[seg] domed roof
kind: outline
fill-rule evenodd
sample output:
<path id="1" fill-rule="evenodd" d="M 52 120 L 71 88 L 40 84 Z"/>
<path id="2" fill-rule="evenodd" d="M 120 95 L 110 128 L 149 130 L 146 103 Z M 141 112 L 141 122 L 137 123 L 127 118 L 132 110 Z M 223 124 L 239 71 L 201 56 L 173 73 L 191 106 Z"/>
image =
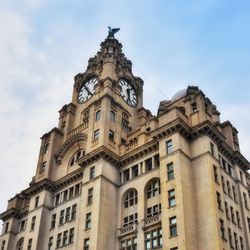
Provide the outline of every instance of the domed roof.
<path id="1" fill-rule="evenodd" d="M 182 98 L 187 95 L 187 88 L 180 90 L 174 94 L 172 98 L 171 99 L 172 103 L 173 102 Z"/>

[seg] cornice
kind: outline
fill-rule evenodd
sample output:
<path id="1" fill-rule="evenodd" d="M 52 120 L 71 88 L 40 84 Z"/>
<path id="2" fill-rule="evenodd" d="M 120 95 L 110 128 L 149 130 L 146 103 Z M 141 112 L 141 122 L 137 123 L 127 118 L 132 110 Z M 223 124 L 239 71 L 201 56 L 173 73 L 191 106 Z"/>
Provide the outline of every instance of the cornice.
<path id="1" fill-rule="evenodd" d="M 20 214 L 20 210 L 15 208 L 10 208 L 12 209 L 9 209 L 6 211 L 0 214 L 0 219 L 4 221 L 8 220 L 9 219 L 15 217 L 13 218 L 18 218 L 19 214 Z"/>

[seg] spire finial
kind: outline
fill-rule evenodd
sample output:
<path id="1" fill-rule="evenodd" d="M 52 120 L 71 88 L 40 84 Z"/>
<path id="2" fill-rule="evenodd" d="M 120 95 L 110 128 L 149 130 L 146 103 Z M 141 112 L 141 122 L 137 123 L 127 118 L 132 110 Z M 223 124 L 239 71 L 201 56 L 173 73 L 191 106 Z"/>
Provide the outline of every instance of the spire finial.
<path id="1" fill-rule="evenodd" d="M 107 38 L 115 38 L 114 35 L 116 33 L 121 29 L 119 28 L 111 28 L 109 25 L 108 28 L 109 29 Z"/>

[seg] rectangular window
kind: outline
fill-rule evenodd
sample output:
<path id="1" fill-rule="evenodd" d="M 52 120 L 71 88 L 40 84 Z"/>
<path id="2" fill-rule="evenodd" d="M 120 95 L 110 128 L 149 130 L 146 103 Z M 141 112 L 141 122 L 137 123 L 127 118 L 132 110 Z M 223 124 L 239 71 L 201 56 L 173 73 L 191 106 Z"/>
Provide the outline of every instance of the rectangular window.
<path id="1" fill-rule="evenodd" d="M 174 207 L 176 205 L 175 194 L 175 190 L 173 189 L 169 191 L 168 192 L 168 197 L 169 203 L 169 207 Z"/>
<path id="2" fill-rule="evenodd" d="M 100 135 L 100 130 L 98 129 L 94 131 L 94 138 L 93 139 L 94 141 L 99 139 Z"/>
<path id="3" fill-rule="evenodd" d="M 223 191 L 226 195 L 227 194 L 225 185 L 225 181 L 223 176 L 221 176 L 221 180 Z"/>
<path id="4" fill-rule="evenodd" d="M 213 143 L 211 141 L 210 143 L 210 147 L 211 153 L 214 157 L 214 147 L 215 147 Z"/>
<path id="5" fill-rule="evenodd" d="M 46 168 L 46 161 L 45 161 L 41 163 L 40 166 L 39 172 L 40 174 L 44 172 Z"/>
<path id="6" fill-rule="evenodd" d="M 63 233 L 63 237 L 62 244 L 63 246 L 67 245 L 68 235 L 68 231 L 64 231 Z"/>
<path id="7" fill-rule="evenodd" d="M 132 167 L 132 178 L 134 178 L 138 176 L 139 174 L 139 170 L 138 165 L 136 165 Z"/>
<path id="8" fill-rule="evenodd" d="M 87 213 L 86 215 L 85 228 L 86 230 L 91 228 L 91 213 Z"/>
<path id="9" fill-rule="evenodd" d="M 115 133 L 111 130 L 109 130 L 109 141 L 114 142 L 115 137 Z"/>
<path id="10" fill-rule="evenodd" d="M 69 190 L 69 199 L 72 199 L 74 196 L 74 187 L 71 187 Z"/>
<path id="11" fill-rule="evenodd" d="M 75 220 L 76 218 L 77 204 L 74 204 L 72 207 L 71 216 L 71 220 Z"/>
<path id="12" fill-rule="evenodd" d="M 219 192 L 216 192 L 217 197 L 217 201 L 218 207 L 221 211 L 222 210 L 221 201 L 221 196 Z"/>
<path id="13" fill-rule="evenodd" d="M 90 180 L 94 178 L 95 176 L 95 166 L 94 166 L 90 168 L 90 173 L 89 178 Z"/>
<path id="14" fill-rule="evenodd" d="M 63 202 L 67 201 L 68 199 L 68 190 L 65 190 L 63 193 Z"/>
<path id="15" fill-rule="evenodd" d="M 31 226 L 31 230 L 32 232 L 35 228 L 35 226 L 36 216 L 34 216 L 32 217 Z"/>
<path id="16" fill-rule="evenodd" d="M 219 184 L 219 180 L 217 171 L 217 167 L 215 166 L 213 166 L 214 174 L 214 178 L 215 182 Z"/>
<path id="17" fill-rule="evenodd" d="M 78 185 L 75 185 L 75 196 L 81 195 L 80 194 L 80 184 L 76 184 Z"/>
<path id="18" fill-rule="evenodd" d="M 36 196 L 35 199 L 35 208 L 37 208 L 39 204 L 39 196 Z"/>
<path id="19" fill-rule="evenodd" d="M 250 218 L 248 216 L 247 218 L 248 227 L 249 233 L 250 231 Z"/>
<path id="20" fill-rule="evenodd" d="M 151 207 L 147 208 L 147 218 L 157 215 L 161 213 L 161 204 L 156 204 L 158 205 L 155 205 Z"/>
<path id="21" fill-rule="evenodd" d="M 6 241 L 5 240 L 3 241 L 2 242 L 1 250 L 4 250 L 5 249 L 5 245 Z"/>
<path id="22" fill-rule="evenodd" d="M 240 249 L 238 247 L 238 237 L 236 233 L 234 233 L 234 238 L 235 250 L 236 250 Z"/>
<path id="23" fill-rule="evenodd" d="M 167 177 L 169 181 L 174 179 L 174 167 L 173 163 L 169 163 L 167 166 Z"/>
<path id="24" fill-rule="evenodd" d="M 69 244 L 73 243 L 74 237 L 74 228 L 71 228 L 69 231 Z"/>
<path id="25" fill-rule="evenodd" d="M 166 142 L 166 150 L 167 154 L 169 154 L 173 152 L 173 145 L 172 140 L 170 140 Z"/>
<path id="26" fill-rule="evenodd" d="M 90 249 L 89 246 L 89 240 L 90 242 L 89 238 L 85 238 L 87 239 L 84 239 L 84 246 L 83 250 L 89 250 Z"/>
<path id="27" fill-rule="evenodd" d="M 230 247 L 233 248 L 232 235 L 231 230 L 232 229 L 228 228 L 228 235 Z"/>
<path id="28" fill-rule="evenodd" d="M 225 182 L 227 183 L 227 187 L 228 195 L 231 199 L 232 198 L 231 189 L 231 187 L 229 181 Z"/>
<path id="29" fill-rule="evenodd" d="M 54 229 L 55 228 L 56 220 L 56 214 L 54 214 L 52 215 L 51 224 L 51 229 Z"/>
<path id="30" fill-rule="evenodd" d="M 227 202 L 225 202 L 225 210 L 227 219 L 230 219 L 229 213 L 228 206 Z"/>
<path id="31" fill-rule="evenodd" d="M 232 186 L 233 194 L 233 198 L 236 203 L 238 202 L 237 195 L 236 194 L 236 190 L 235 186 Z"/>
<path id="32" fill-rule="evenodd" d="M 69 222 L 70 220 L 70 207 L 67 207 L 66 209 L 65 222 Z"/>
<path id="33" fill-rule="evenodd" d="M 232 206 L 230 206 L 231 219 L 234 224 L 235 224 L 235 216 L 234 211 Z"/>
<path id="34" fill-rule="evenodd" d="M 241 228 L 241 224 L 240 215 L 238 211 L 236 211 L 236 215 L 237 223 L 238 227 Z"/>
<path id="35" fill-rule="evenodd" d="M 239 249 L 244 250 L 244 242 L 242 237 L 240 237 L 240 246 L 241 248 Z"/>
<path id="36" fill-rule="evenodd" d="M 146 160 L 145 163 L 146 172 L 152 170 L 153 165 L 152 164 L 152 158 L 150 158 Z"/>
<path id="37" fill-rule="evenodd" d="M 62 238 L 62 233 L 59 233 L 57 236 L 57 242 L 56 246 L 57 248 L 61 247 L 61 242 L 62 244 L 61 240 L 62 242 L 61 236 Z"/>
<path id="38" fill-rule="evenodd" d="M 9 222 L 6 222 L 5 227 L 4 233 L 7 233 L 9 229 Z"/>
<path id="39" fill-rule="evenodd" d="M 65 210 L 61 210 L 60 212 L 59 225 L 62 225 L 64 222 L 64 216 Z"/>
<path id="40" fill-rule="evenodd" d="M 123 171 L 123 182 L 125 182 L 129 180 L 130 178 L 129 169 L 127 169 Z"/>
<path id="41" fill-rule="evenodd" d="M 87 203 L 88 205 L 92 204 L 93 200 L 93 188 L 89 188 L 91 189 L 88 189 L 88 194 Z"/>
<path id="42" fill-rule="evenodd" d="M 149 231 L 148 230 L 145 234 L 145 248 L 146 250 L 157 249 L 161 247 L 162 247 L 162 229 L 160 228 Z M 135 248 L 121 248 L 124 249 L 137 249 Z"/>
<path id="43" fill-rule="evenodd" d="M 55 205 L 59 205 L 60 201 L 60 194 L 57 194 L 55 197 Z"/>
<path id="44" fill-rule="evenodd" d="M 32 239 L 29 239 L 28 242 L 27 250 L 31 250 L 32 248 Z"/>
<path id="45" fill-rule="evenodd" d="M 44 148 L 43 153 L 46 154 L 48 153 L 49 147 L 49 143 L 48 142 L 44 144 Z"/>
<path id="46" fill-rule="evenodd" d="M 48 250 L 52 250 L 53 240 L 53 236 L 49 238 L 48 249 Z"/>
<path id="47" fill-rule="evenodd" d="M 194 112 L 192 113 L 197 112 L 197 106 L 196 102 L 195 102 L 191 104 L 192 112 Z"/>
<path id="48" fill-rule="evenodd" d="M 220 221 L 220 230 L 221 238 L 225 240 L 226 239 L 225 235 L 225 231 L 224 222 L 221 218 Z"/>
<path id="49" fill-rule="evenodd" d="M 177 236 L 177 225 L 176 221 L 177 223 L 176 217 L 173 217 L 169 218 L 169 225 L 170 237 L 174 237 Z"/>
<path id="50" fill-rule="evenodd" d="M 131 225 L 135 223 L 137 223 L 137 213 L 133 214 L 132 214 L 124 218 L 123 228 L 124 227 L 125 227 L 129 225 Z"/>
<path id="51" fill-rule="evenodd" d="M 248 205 L 246 192 L 245 194 L 243 191 L 243 196 L 245 208 L 248 209 Z"/>
<path id="52" fill-rule="evenodd" d="M 22 220 L 19 225 L 19 232 L 24 231 L 26 227 L 26 220 Z"/>

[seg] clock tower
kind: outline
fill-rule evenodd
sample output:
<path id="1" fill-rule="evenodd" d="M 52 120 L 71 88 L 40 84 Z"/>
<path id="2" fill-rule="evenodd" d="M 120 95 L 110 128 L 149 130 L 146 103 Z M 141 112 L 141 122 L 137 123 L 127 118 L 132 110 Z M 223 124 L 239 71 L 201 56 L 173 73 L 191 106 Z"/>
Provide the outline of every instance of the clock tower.
<path id="1" fill-rule="evenodd" d="M 85 72 L 77 74 L 74 79 L 72 99 L 70 103 L 64 105 L 59 112 L 59 124 L 41 137 L 41 145 L 35 175 L 28 187 L 9 200 L 6 211 L 0 214 L 0 219 L 4 222 L 0 242 L 1 250 L 25 249 L 48 250 L 60 249 L 79 250 L 155 250 L 193 250 L 250 249 L 250 202 L 248 194 L 250 190 L 249 162 L 241 155 L 236 128 L 228 121 L 220 123 L 220 114 L 216 107 L 197 86 L 190 86 L 176 93 L 171 99 L 160 102 L 157 116 L 151 115 L 150 111 L 143 108 L 143 80 L 133 75 L 131 62 L 124 55 L 121 44 L 113 35 L 119 30 L 109 28 L 109 34 L 94 57 L 90 58 Z"/>

